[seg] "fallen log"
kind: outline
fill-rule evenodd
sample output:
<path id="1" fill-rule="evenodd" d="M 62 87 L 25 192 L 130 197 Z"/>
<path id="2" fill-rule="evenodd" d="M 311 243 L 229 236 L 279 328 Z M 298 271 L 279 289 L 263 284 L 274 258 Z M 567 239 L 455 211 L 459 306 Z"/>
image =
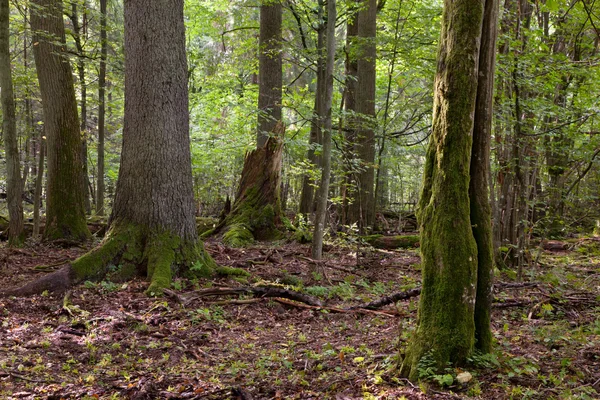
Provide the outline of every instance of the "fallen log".
<path id="1" fill-rule="evenodd" d="M 391 250 L 399 248 L 412 248 L 419 247 L 419 235 L 397 235 L 393 236 L 375 235 L 370 235 L 368 236 L 364 236 L 363 240 L 372 246 L 376 248 L 382 249 Z"/>

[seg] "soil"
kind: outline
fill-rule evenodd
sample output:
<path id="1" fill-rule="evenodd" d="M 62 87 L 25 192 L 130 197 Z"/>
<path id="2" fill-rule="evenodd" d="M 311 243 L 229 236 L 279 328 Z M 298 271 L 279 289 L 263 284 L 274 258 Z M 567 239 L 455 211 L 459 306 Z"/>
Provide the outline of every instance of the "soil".
<path id="1" fill-rule="evenodd" d="M 493 319 L 496 352 L 491 356 L 475 356 L 468 371 L 474 378 L 462 384 L 455 379 L 463 370 L 450 368 L 443 375 L 424 372 L 425 383 L 419 384 L 399 378 L 393 370 L 400 351 L 414 329 L 418 296 L 374 312 L 339 312 L 326 308 L 308 308 L 250 296 L 193 297 L 196 290 L 209 287 L 234 287 L 270 284 L 316 296 L 330 307 L 345 308 L 420 286 L 419 249 L 377 250 L 339 242 L 327 245 L 324 262 L 310 261 L 310 246 L 289 242 L 262 243 L 245 249 L 231 249 L 212 239 L 205 245 L 219 265 L 245 269 L 251 276 L 229 276 L 208 280 L 175 282 L 172 296 L 151 299 L 143 293 L 149 283 L 142 279 L 119 283 L 105 281 L 77 286 L 66 295 L 47 294 L 0 299 L 0 399 L 393 399 L 419 399 L 600 398 L 600 255 L 589 245 L 571 246 L 569 252 L 545 250 L 538 265 L 529 269 L 525 286 L 512 280 L 510 271 L 499 273 Z M 22 249 L 0 248 L 0 287 L 15 287 L 80 256 L 87 248 L 64 249 L 32 242 Z M 42 271 L 34 267 L 51 265 Z"/>

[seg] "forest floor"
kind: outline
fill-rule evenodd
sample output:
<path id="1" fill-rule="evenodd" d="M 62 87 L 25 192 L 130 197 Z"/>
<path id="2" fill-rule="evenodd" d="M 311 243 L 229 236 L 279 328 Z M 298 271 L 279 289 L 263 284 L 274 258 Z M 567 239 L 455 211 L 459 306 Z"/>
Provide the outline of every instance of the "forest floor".
<path id="1" fill-rule="evenodd" d="M 600 399 L 600 239 L 590 238 L 568 242 L 564 249 L 543 252 L 536 267 L 524 271 L 526 285 L 515 284 L 515 273 L 500 272 L 494 294 L 493 329 L 496 342 L 494 355 L 473 357 L 469 382 L 459 383 L 456 378 L 462 371 L 451 369 L 438 376 L 423 368 L 424 383 L 414 384 L 398 377 L 393 371 L 399 352 L 414 328 L 418 296 L 373 312 L 342 309 L 420 285 L 418 249 L 386 251 L 340 243 L 327 245 L 324 262 L 311 262 L 309 245 L 285 242 L 263 243 L 247 249 L 230 249 L 211 239 L 206 247 L 220 265 L 238 267 L 250 275 L 230 275 L 211 280 L 176 281 L 170 296 L 150 298 L 145 295 L 146 281 L 87 283 L 73 289 L 67 296 L 54 294 L 0 299 L 0 399 L 11 399 L 327 399 Z M 11 287 L 32 279 L 83 253 L 86 249 L 64 249 L 35 244 L 19 249 L 0 248 L 0 287 Z M 319 298 L 327 307 L 318 308 L 248 295 L 200 297 L 201 290 L 209 288 L 255 287 L 262 284 L 273 284 Z M 40 265 L 51 265 L 45 269 L 35 269 Z"/>

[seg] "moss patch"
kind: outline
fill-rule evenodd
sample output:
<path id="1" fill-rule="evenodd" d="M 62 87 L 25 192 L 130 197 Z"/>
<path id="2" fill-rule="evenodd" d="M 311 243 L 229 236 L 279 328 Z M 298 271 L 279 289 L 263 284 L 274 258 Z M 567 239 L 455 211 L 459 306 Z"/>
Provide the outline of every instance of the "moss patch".
<path id="1" fill-rule="evenodd" d="M 419 247 L 420 240 L 418 235 L 398 235 L 394 236 L 374 235 L 370 235 L 368 236 L 364 236 L 363 240 L 374 247 L 384 249 L 409 248 Z"/>

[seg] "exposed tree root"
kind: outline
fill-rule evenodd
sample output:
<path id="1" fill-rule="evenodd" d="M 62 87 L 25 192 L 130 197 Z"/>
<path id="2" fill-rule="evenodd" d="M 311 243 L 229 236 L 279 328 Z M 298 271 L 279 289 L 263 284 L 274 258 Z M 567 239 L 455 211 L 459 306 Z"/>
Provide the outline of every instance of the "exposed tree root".
<path id="1" fill-rule="evenodd" d="M 135 275 L 146 275 L 151 282 L 147 294 L 158 295 L 170 285 L 173 274 L 188 276 L 207 277 L 213 274 L 216 265 L 212 259 L 205 251 L 201 243 L 189 243 L 168 232 L 149 231 L 133 225 L 126 225 L 112 228 L 101 245 L 59 270 L 43 276 L 18 288 L 0 292 L 0 296 L 28 296 L 45 292 L 63 292 L 72 286 L 88 280 L 97 281 L 105 277 L 110 266 L 120 266 L 120 279 L 128 279 Z"/>

